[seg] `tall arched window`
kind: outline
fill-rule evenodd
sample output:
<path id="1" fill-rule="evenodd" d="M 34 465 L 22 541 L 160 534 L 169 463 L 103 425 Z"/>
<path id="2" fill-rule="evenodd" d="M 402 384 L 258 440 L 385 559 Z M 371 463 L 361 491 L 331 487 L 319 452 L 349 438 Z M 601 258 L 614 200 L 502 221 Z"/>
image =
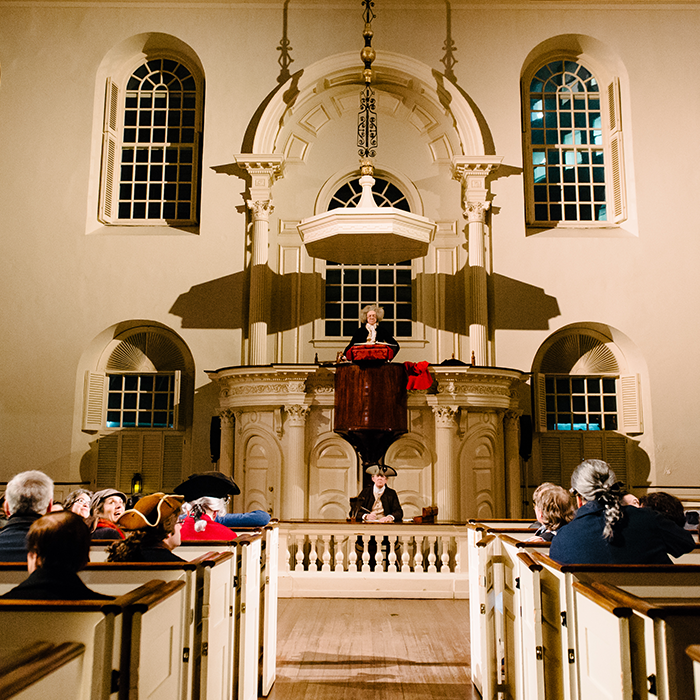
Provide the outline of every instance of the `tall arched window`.
<path id="1" fill-rule="evenodd" d="M 524 87 L 526 126 L 525 130 L 528 185 L 528 223 L 536 225 L 547 226 L 584 224 L 609 225 L 622 220 L 625 215 L 622 170 L 622 145 L 619 108 L 619 83 L 614 79 L 606 90 L 601 87 L 595 75 L 581 61 L 566 58 L 549 61 L 530 74 Z"/>
<path id="2" fill-rule="evenodd" d="M 197 220 L 197 205 L 202 104 L 202 87 L 196 75 L 181 61 L 171 58 L 151 58 L 144 61 L 129 75 L 124 91 L 112 80 L 108 81 L 104 128 L 100 218 L 103 223 L 138 224 L 194 225 Z"/>
<path id="3" fill-rule="evenodd" d="M 324 330 L 327 338 L 351 336 L 358 326 L 360 309 L 367 304 L 378 303 L 384 310 L 385 314 L 382 323 L 393 336 L 406 339 L 413 335 L 412 313 L 413 309 L 412 267 L 411 260 L 394 264 L 344 264 L 326 261 L 325 312 Z M 372 189 L 377 205 L 410 211 L 410 206 L 406 197 L 397 185 L 382 177 L 375 176 L 375 183 Z M 356 206 L 362 190 L 357 177 L 338 188 L 331 198 L 328 209 Z"/>

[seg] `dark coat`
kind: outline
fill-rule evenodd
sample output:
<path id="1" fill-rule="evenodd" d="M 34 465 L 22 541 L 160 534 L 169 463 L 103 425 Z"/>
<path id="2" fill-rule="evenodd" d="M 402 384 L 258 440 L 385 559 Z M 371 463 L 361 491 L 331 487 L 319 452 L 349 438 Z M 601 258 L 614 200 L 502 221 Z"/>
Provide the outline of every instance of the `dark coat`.
<path id="1" fill-rule="evenodd" d="M 146 563 L 170 563 L 172 562 L 179 563 L 187 561 L 175 554 L 170 550 L 164 547 L 144 547 L 139 552 L 135 553 L 135 557 L 128 560 L 130 561 Z"/>
<path id="2" fill-rule="evenodd" d="M 398 354 L 400 347 L 399 345 L 393 337 L 381 324 L 377 324 L 376 337 L 376 342 L 385 343 L 390 346 L 393 351 L 394 357 Z M 366 343 L 369 335 L 369 332 L 364 323 L 354 333 L 350 342 L 344 350 L 344 354 L 354 345 Z"/>
<path id="3" fill-rule="evenodd" d="M 85 585 L 76 572 L 59 569 L 36 568 L 23 582 L 0 597 L 4 599 L 37 600 L 113 600 L 113 597 L 94 592 Z"/>
<path id="4" fill-rule="evenodd" d="M 32 523 L 39 519 L 41 516 L 33 511 L 28 513 L 12 515 L 0 532 L 0 561 L 5 562 L 27 562 L 26 536 Z"/>
<path id="5" fill-rule="evenodd" d="M 384 516 L 388 515 L 392 515 L 395 522 L 401 522 L 403 518 L 403 511 L 396 491 L 385 485 L 384 491 L 381 497 L 381 501 L 384 508 Z M 358 497 L 361 508 L 359 517 L 372 510 L 374 503 L 374 483 L 363 490 Z"/>
<path id="6" fill-rule="evenodd" d="M 561 564 L 672 564 L 669 556 L 678 557 L 696 547 L 692 535 L 665 517 L 650 509 L 622 505 L 623 517 L 615 527 L 612 542 L 603 539 L 604 517 L 603 506 L 595 500 L 584 504 L 577 512 L 573 520 L 560 528 L 552 541 L 549 554 L 552 559 Z"/>

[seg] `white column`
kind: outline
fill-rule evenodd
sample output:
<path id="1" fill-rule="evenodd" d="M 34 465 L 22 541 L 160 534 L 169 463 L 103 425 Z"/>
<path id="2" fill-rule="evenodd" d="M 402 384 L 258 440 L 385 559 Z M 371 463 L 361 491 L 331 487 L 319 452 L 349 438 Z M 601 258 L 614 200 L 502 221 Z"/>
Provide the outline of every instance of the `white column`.
<path id="1" fill-rule="evenodd" d="M 434 474 L 435 481 L 434 486 L 435 498 L 438 509 L 438 520 L 460 520 L 459 506 L 460 500 L 460 491 L 458 467 L 454 453 L 455 436 L 457 427 L 456 418 L 458 407 L 454 406 L 434 406 L 435 430 L 436 462 Z"/>
<path id="2" fill-rule="evenodd" d="M 285 424 L 285 431 L 287 436 L 288 446 L 287 454 L 288 460 L 284 466 L 282 485 L 282 502 L 281 506 L 283 519 L 305 519 L 307 515 L 306 508 L 307 474 L 305 448 L 305 431 L 306 419 L 310 410 L 308 406 L 295 404 L 285 406 L 286 419 Z"/>
<path id="3" fill-rule="evenodd" d="M 487 284 L 488 270 L 486 257 L 485 230 L 486 213 L 490 207 L 489 190 L 486 185 L 486 177 L 498 168 L 503 158 L 492 156 L 477 156 L 473 157 L 453 157 L 453 177 L 462 183 L 462 205 L 464 216 L 467 220 L 467 231 L 469 262 L 470 322 L 469 332 L 473 363 L 478 366 L 490 366 L 488 350 L 489 329 Z"/>
<path id="4" fill-rule="evenodd" d="M 523 517 L 522 491 L 519 442 L 519 418 L 520 414 L 516 411 L 505 411 L 504 420 L 504 443 L 507 497 L 507 517 L 518 519 Z"/>
<path id="5" fill-rule="evenodd" d="M 222 409 L 220 412 L 220 446 L 219 471 L 227 475 L 233 477 L 233 470 L 234 456 L 233 452 L 234 446 L 233 432 L 235 421 L 235 412 L 231 409 Z"/>
<path id="6" fill-rule="evenodd" d="M 250 176 L 249 197 L 246 202 L 252 217 L 250 278 L 248 365 L 264 365 L 269 364 L 267 336 L 270 313 L 270 289 L 271 271 L 268 264 L 269 256 L 269 216 L 275 210 L 272 204 L 271 189 L 275 181 L 282 177 L 283 165 L 283 157 L 274 155 L 266 156 L 250 154 L 236 155 L 236 163 L 245 169 Z"/>

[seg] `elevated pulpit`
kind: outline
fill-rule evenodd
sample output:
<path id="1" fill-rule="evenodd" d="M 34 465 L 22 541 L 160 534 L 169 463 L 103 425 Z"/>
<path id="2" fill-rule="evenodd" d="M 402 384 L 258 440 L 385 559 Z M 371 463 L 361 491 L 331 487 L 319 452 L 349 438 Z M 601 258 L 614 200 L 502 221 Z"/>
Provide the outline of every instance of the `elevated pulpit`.
<path id="1" fill-rule="evenodd" d="M 335 406 L 334 431 L 342 436 L 354 447 L 365 467 L 371 464 L 382 464 L 385 453 L 393 442 L 408 431 L 407 402 L 407 375 L 403 364 L 368 358 L 363 360 L 356 359 L 352 364 L 341 364 L 336 367 L 335 378 Z"/>

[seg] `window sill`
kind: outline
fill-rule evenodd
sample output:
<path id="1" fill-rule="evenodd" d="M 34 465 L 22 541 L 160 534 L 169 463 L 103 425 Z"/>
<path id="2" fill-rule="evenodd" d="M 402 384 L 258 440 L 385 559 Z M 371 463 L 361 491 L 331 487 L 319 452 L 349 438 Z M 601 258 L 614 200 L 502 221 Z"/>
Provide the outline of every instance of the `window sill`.
<path id="1" fill-rule="evenodd" d="M 88 231 L 88 235 L 137 235 L 141 236 L 148 235 L 199 235 L 199 225 L 167 225 L 158 223 L 153 225 L 145 224 L 139 224 L 125 225 L 121 224 L 109 225 L 100 225 L 94 230 Z"/>
<path id="2" fill-rule="evenodd" d="M 545 224 L 528 224 L 526 227 L 526 236 L 532 236 L 572 238 L 582 237 L 585 238 L 636 238 L 636 234 L 617 225 L 605 223 L 605 224 L 569 222 L 549 225 Z"/>

